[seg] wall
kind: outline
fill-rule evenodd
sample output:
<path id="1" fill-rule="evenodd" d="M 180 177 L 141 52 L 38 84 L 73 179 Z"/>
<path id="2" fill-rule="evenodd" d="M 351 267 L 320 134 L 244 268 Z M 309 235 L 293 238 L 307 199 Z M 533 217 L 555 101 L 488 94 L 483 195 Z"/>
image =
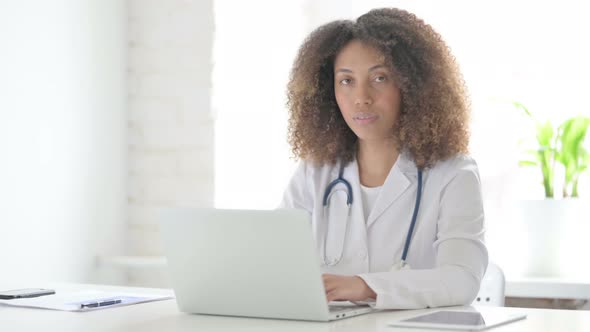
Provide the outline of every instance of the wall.
<path id="1" fill-rule="evenodd" d="M 128 105 L 129 112 L 128 133 L 129 180 L 128 209 L 129 246 L 127 254 L 133 256 L 153 256 L 162 254 L 156 219 L 158 209 L 173 206 L 185 206 L 200 207 L 213 206 L 214 188 L 213 165 L 213 121 L 210 104 L 212 63 L 213 23 L 213 0 L 193 1 L 187 0 L 155 1 L 127 0 L 129 12 L 128 16 L 129 34 L 128 80 L 129 84 Z M 160 286 L 167 286 L 167 278 L 160 264 L 148 268 L 137 267 L 139 260 L 135 259 L 128 264 L 128 284 Z"/>
<path id="2" fill-rule="evenodd" d="M 125 84 L 125 5 L 116 0 L 95 1 L 89 0 L 56 0 L 50 1 L 3 1 L 0 16 L 0 145 L 0 263 L 0 284 L 23 283 L 28 279 L 89 282 L 120 282 L 121 276 L 96 269 L 96 256 L 116 253 L 125 250 L 124 232 L 125 198 L 125 144 L 126 139 Z"/>

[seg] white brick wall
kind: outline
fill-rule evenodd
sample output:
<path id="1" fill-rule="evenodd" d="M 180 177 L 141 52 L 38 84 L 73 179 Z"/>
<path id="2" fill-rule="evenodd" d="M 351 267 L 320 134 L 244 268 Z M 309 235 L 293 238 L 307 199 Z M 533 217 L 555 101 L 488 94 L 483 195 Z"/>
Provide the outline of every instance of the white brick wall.
<path id="1" fill-rule="evenodd" d="M 178 0 L 162 1 L 128 0 L 128 77 L 129 87 L 128 106 L 129 118 L 128 123 L 129 191 L 128 195 L 129 255 L 162 255 L 156 224 L 155 216 L 158 208 L 172 206 L 213 206 L 214 188 L 213 177 L 213 124 L 210 107 L 211 76 L 212 70 L 213 10 L 213 0 L 200 1 Z M 159 286 L 167 285 L 162 271 L 130 270 L 128 283 Z"/>

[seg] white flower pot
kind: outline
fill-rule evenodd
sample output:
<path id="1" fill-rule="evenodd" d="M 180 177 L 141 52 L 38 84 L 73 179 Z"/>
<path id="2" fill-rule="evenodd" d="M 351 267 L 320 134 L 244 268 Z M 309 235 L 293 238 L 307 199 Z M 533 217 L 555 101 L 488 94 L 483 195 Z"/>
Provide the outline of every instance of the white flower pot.
<path id="1" fill-rule="evenodd" d="M 525 277 L 555 277 L 573 279 L 586 279 L 590 274 L 590 263 L 588 263 L 587 243 L 590 239 L 588 230 L 590 229 L 590 201 L 582 199 L 545 199 L 543 200 L 534 200 L 518 201 L 515 205 L 515 222 L 521 223 L 520 227 L 524 232 L 522 248 L 516 250 L 526 250 L 523 273 Z"/>

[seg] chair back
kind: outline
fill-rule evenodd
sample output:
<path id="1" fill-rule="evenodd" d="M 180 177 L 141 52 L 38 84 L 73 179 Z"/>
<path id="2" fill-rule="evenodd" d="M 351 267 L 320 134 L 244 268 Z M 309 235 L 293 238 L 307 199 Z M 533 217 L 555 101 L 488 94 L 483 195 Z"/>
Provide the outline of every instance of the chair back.
<path id="1" fill-rule="evenodd" d="M 490 262 L 481 282 L 480 289 L 475 299 L 472 304 L 475 305 L 498 306 L 504 306 L 505 300 L 505 279 L 504 274 L 501 268 L 492 262 Z"/>

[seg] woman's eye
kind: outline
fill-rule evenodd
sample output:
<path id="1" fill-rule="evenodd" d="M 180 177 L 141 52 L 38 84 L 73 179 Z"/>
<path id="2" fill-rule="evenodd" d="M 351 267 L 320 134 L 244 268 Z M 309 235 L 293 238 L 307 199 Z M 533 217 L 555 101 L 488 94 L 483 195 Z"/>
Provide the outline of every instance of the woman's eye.
<path id="1" fill-rule="evenodd" d="M 349 78 L 340 80 L 340 84 L 345 85 L 347 85 L 351 83 L 351 79 L 347 79 Z"/>
<path id="2" fill-rule="evenodd" d="M 376 82 L 384 82 L 386 79 L 386 77 L 384 76 L 377 76 L 375 79 Z"/>

